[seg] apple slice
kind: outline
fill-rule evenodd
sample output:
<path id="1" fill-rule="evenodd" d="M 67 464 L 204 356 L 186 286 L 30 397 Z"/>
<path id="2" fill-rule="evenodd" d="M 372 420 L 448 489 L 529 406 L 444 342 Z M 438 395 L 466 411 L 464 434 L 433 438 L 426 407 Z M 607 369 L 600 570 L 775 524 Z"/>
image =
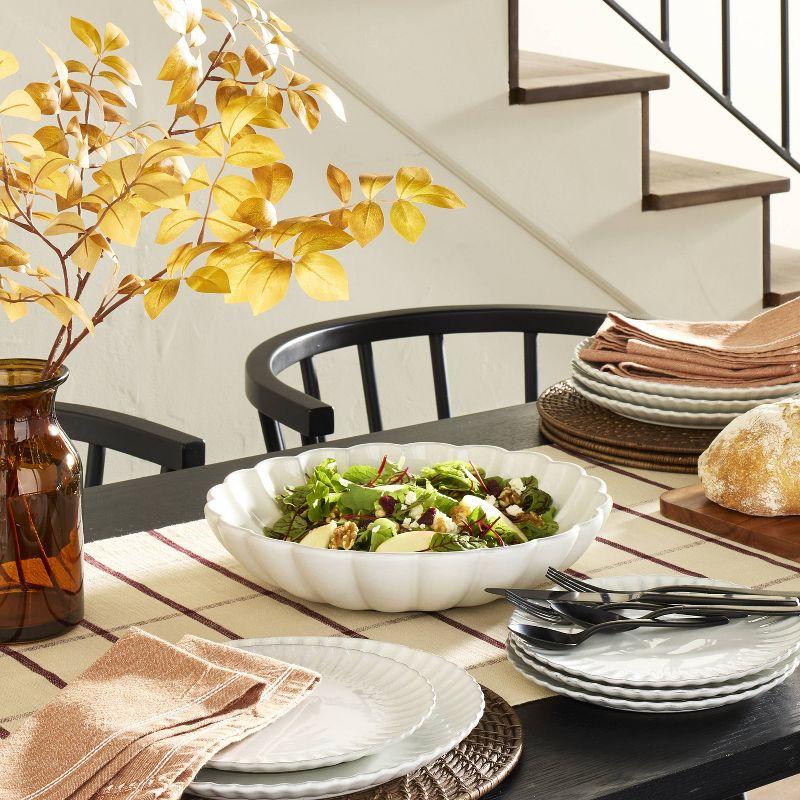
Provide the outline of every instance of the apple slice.
<path id="1" fill-rule="evenodd" d="M 377 548 L 376 553 L 405 553 L 420 552 L 428 549 L 435 532 L 431 530 L 415 530 L 401 533 L 387 540 Z"/>
<path id="2" fill-rule="evenodd" d="M 307 533 L 299 542 L 299 544 L 310 547 L 319 548 L 327 548 L 336 526 L 336 522 L 331 522 L 314 529 Z"/>

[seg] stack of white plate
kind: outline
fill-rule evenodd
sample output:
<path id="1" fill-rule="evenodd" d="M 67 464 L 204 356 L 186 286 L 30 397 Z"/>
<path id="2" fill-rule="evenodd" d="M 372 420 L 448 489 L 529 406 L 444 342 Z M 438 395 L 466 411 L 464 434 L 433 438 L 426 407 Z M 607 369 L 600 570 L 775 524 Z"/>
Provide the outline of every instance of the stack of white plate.
<path id="1" fill-rule="evenodd" d="M 368 789 L 419 769 L 451 750 L 471 732 L 484 713 L 484 695 L 477 683 L 462 669 L 439 657 L 398 645 L 367 640 L 333 637 L 293 637 L 243 640 L 231 643 L 236 647 L 315 670 L 322 676 L 319 684 L 300 705 L 267 728 L 219 752 L 197 776 L 188 793 L 205 798 L 246 798 L 250 800 L 311 800 Z"/>
<path id="2" fill-rule="evenodd" d="M 561 650 L 543 649 L 510 632 L 508 642 L 508 659 L 524 676 L 556 693 L 586 702 L 617 709 L 654 713 L 669 713 L 701 710 L 732 704 L 760 695 L 785 681 L 800 663 L 800 618 L 749 617 L 729 622 L 726 626 L 677 630 L 663 628 L 641 629 L 615 634 L 596 634 L 577 647 Z M 620 577 L 596 582 L 611 590 L 634 591 L 674 582 L 674 575 Z M 511 620 L 541 626 L 547 624 L 515 610 Z M 681 575 L 681 583 L 709 583 L 708 579 L 694 580 Z"/>
<path id="3" fill-rule="evenodd" d="M 676 427 L 717 429 L 725 426 L 740 414 L 763 403 L 771 402 L 800 394 L 800 382 L 776 386 L 744 388 L 707 387 L 633 379 L 604 371 L 580 359 L 579 353 L 589 340 L 585 340 L 577 346 L 572 363 L 572 386 L 585 398 L 604 408 L 625 417 L 651 423 Z"/>

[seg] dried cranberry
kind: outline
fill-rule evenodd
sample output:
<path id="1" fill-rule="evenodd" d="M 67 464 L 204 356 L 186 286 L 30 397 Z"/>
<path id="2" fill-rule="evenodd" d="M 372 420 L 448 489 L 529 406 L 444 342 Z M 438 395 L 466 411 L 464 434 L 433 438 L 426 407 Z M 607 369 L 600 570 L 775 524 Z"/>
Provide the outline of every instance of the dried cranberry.
<path id="1" fill-rule="evenodd" d="M 420 526 L 429 526 L 433 524 L 436 514 L 436 507 L 432 507 L 423 512 L 423 513 L 417 520 Z"/>
<path id="2" fill-rule="evenodd" d="M 392 516 L 394 512 L 397 503 L 397 499 L 389 495 L 384 495 L 379 498 L 378 502 L 381 507 L 387 516 Z"/>
<path id="3" fill-rule="evenodd" d="M 497 480 L 493 479 L 489 479 L 485 481 L 485 487 L 488 494 L 493 496 L 498 497 L 502 491 L 500 484 Z"/>

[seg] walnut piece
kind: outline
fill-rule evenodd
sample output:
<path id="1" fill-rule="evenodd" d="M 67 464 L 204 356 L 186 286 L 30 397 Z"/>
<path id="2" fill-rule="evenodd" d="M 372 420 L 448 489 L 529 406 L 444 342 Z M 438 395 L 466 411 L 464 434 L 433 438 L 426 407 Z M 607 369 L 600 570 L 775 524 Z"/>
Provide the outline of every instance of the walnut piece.
<path id="1" fill-rule="evenodd" d="M 471 510 L 462 502 L 455 506 L 450 514 L 450 517 L 457 526 L 462 527 L 467 525 L 469 514 L 470 516 Z"/>
<path id="2" fill-rule="evenodd" d="M 522 499 L 521 494 L 508 485 L 502 490 L 498 498 L 498 501 L 501 506 L 506 507 L 512 505 L 518 505 Z"/>
<path id="3" fill-rule="evenodd" d="M 331 537 L 328 547 L 331 549 L 344 549 L 348 550 L 352 548 L 358 533 L 358 526 L 352 521 L 347 521 L 336 527 Z"/>

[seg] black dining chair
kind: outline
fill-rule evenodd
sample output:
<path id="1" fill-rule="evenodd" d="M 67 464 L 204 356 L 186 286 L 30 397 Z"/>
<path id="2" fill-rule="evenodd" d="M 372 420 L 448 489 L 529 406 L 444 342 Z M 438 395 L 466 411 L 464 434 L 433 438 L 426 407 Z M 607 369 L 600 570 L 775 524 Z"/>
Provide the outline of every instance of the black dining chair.
<path id="1" fill-rule="evenodd" d="M 268 339 L 251 351 L 246 362 L 246 396 L 258 412 L 267 449 L 271 452 L 284 450 L 282 424 L 300 433 L 303 444 L 322 442 L 334 431 L 334 409 L 320 399 L 320 391 L 313 359 L 318 354 L 353 346 L 357 347 L 370 433 L 383 430 L 374 363 L 372 342 L 423 336 L 429 339 L 437 413 L 439 419 L 450 417 L 450 399 L 443 337 L 448 334 L 515 332 L 522 333 L 524 342 L 524 390 L 526 403 L 538 397 L 537 372 L 537 338 L 539 334 L 593 335 L 606 317 L 601 311 L 540 306 L 503 305 L 498 306 L 463 306 L 411 309 L 356 316 L 299 327 Z M 287 386 L 277 375 L 299 361 L 305 392 Z"/>
<path id="2" fill-rule="evenodd" d="M 100 485 L 103 481 L 106 451 L 110 449 L 160 466 L 163 473 L 205 465 L 205 444 L 203 440 L 180 431 L 126 414 L 87 406 L 68 403 L 56 403 L 56 412 L 60 425 L 72 440 L 88 444 L 88 452 L 84 470 L 84 484 L 88 487 Z"/>

